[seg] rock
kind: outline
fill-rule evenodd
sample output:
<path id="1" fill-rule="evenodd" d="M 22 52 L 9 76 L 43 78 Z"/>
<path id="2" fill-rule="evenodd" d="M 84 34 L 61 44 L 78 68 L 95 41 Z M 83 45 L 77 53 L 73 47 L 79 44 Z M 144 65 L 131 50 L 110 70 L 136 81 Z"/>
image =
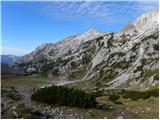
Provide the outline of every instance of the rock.
<path id="1" fill-rule="evenodd" d="M 16 108 L 16 106 L 14 106 L 10 109 L 15 110 Z"/>
<path id="2" fill-rule="evenodd" d="M 99 109 L 101 109 L 103 106 L 103 104 L 97 104 L 96 108 Z"/>
<path id="3" fill-rule="evenodd" d="M 106 117 L 104 117 L 104 119 L 109 119 Z"/>
<path id="4" fill-rule="evenodd" d="M 14 118 L 18 118 L 18 113 L 14 111 L 12 111 L 13 116 Z"/>
<path id="5" fill-rule="evenodd" d="M 123 119 L 123 116 L 118 116 L 117 119 Z"/>

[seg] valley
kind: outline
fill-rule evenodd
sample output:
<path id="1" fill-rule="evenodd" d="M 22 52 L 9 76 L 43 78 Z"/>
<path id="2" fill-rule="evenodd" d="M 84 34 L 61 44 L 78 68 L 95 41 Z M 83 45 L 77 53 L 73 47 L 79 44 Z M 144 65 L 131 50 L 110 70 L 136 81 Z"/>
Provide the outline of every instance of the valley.
<path id="1" fill-rule="evenodd" d="M 158 9 L 156 9 L 143 14 L 134 21 L 126 25 L 123 29 L 118 32 L 101 32 L 92 28 L 87 32 L 64 38 L 64 39 L 56 43 L 46 43 L 39 46 L 32 52 L 21 57 L 7 56 L 3 56 L 5 61 L 8 57 L 9 66 L 6 65 L 2 68 L 1 77 L 2 104 L 1 102 L 2 110 L 2 118 L 31 118 L 46 119 L 50 118 L 63 119 L 83 119 L 130 119 L 159 119 L 159 36 L 159 32 Z"/>

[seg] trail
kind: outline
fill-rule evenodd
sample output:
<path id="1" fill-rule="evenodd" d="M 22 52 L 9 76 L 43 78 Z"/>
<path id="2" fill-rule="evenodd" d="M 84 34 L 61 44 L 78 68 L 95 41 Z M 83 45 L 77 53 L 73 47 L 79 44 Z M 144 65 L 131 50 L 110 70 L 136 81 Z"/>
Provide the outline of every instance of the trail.
<path id="1" fill-rule="evenodd" d="M 51 83 L 40 86 L 40 88 L 49 87 L 53 85 L 60 86 L 64 86 L 64 85 L 76 83 L 85 81 L 87 80 L 76 80 L 72 81 L 68 81 L 57 83 Z"/>

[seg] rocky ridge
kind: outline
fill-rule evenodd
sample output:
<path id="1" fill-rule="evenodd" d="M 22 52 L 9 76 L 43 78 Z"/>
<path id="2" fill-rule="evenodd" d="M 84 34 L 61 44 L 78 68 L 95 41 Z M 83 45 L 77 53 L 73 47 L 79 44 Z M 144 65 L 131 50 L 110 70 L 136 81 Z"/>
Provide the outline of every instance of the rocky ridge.
<path id="1" fill-rule="evenodd" d="M 85 33 L 69 37 L 55 44 L 44 44 L 38 47 L 36 50 L 29 54 L 24 56 L 21 61 L 16 65 L 22 68 L 27 72 L 33 74 L 33 73 L 40 74 L 46 74 L 50 77 L 54 79 L 59 80 L 69 81 L 71 80 L 86 81 L 86 80 L 94 82 L 92 89 L 106 90 L 116 88 L 127 88 L 143 90 L 148 89 L 152 87 L 158 87 L 158 70 L 159 70 L 158 66 L 159 56 L 158 58 L 159 46 L 158 42 L 159 40 L 159 33 L 158 10 L 154 10 L 144 14 L 138 18 L 132 23 L 130 23 L 123 29 L 119 32 L 115 33 L 111 32 L 106 33 L 102 33 L 96 30 L 91 30 Z"/>

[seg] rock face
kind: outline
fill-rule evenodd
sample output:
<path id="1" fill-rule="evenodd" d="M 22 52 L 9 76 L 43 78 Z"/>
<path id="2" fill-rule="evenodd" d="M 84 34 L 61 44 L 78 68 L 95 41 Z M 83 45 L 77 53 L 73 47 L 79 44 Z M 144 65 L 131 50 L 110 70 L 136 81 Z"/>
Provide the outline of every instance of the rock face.
<path id="1" fill-rule="evenodd" d="M 155 30 L 159 24 L 158 17 L 159 17 L 158 10 L 159 9 L 155 9 L 155 10 L 148 12 L 147 13 L 142 15 L 136 19 L 133 23 L 129 23 L 124 27 L 125 28 L 121 30 L 120 33 L 122 34 L 126 33 L 124 34 L 128 34 L 132 36 L 132 35 L 141 34 L 142 34 L 147 31 L 151 31 L 150 32 Z"/>
<path id="2" fill-rule="evenodd" d="M 147 30 L 154 30 L 159 24 L 159 19 L 158 21 L 159 14 L 158 13 L 158 9 L 156 9 L 154 10 L 149 12 L 145 14 L 144 14 L 141 16 L 133 23 L 136 28 L 138 32 L 145 32 Z"/>
<path id="3" fill-rule="evenodd" d="M 44 44 L 38 47 L 36 50 L 29 54 L 22 57 L 22 61 L 16 65 L 20 67 L 27 71 L 28 69 L 40 74 L 47 73 L 51 77 L 58 79 L 62 78 L 66 80 L 81 80 L 83 81 L 88 80 L 92 81 L 94 78 L 96 89 L 101 89 L 124 88 L 134 88 L 143 90 L 148 89 L 151 87 L 158 87 L 158 64 L 159 58 L 158 54 L 159 50 L 159 43 L 158 45 L 159 37 L 159 33 L 158 10 L 154 10 L 144 14 L 138 18 L 132 23 L 128 23 L 124 29 L 119 32 L 115 33 L 110 32 L 106 33 L 102 33 L 96 30 L 90 30 L 86 33 L 73 36 L 67 38 L 55 44 Z"/>

